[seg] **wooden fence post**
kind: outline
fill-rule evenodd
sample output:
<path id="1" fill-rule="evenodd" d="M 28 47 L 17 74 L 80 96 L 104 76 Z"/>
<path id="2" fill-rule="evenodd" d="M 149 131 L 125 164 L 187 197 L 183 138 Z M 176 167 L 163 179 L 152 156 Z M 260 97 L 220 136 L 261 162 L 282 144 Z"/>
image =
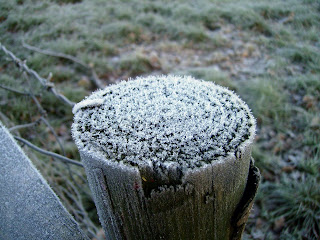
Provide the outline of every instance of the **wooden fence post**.
<path id="1" fill-rule="evenodd" d="M 10 133 L 0 121 L 0 239 L 11 239 L 18 240 L 25 239 L 40 240 L 44 239 L 57 240 L 89 240 L 89 237 L 84 234 L 79 225 L 65 208 L 62 204 L 57 196 L 14 139 Z"/>
<path id="2" fill-rule="evenodd" d="M 258 186 L 259 172 L 253 165 L 251 157 L 251 149 L 255 133 L 255 121 L 247 105 L 232 92 L 212 83 L 196 80 L 191 77 L 165 76 L 153 76 L 120 83 L 95 92 L 74 107 L 73 112 L 75 116 L 72 128 L 72 134 L 79 149 L 98 211 L 99 217 L 108 239 L 186 239 L 207 240 L 240 239 Z"/>

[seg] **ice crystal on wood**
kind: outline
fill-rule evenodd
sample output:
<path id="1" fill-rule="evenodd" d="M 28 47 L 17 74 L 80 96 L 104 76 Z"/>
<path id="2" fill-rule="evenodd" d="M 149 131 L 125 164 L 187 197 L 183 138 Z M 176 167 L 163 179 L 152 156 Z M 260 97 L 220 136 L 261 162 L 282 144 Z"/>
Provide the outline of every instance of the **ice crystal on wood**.
<path id="1" fill-rule="evenodd" d="M 202 166 L 230 154 L 235 154 L 241 144 L 248 145 L 254 138 L 255 121 L 246 104 L 235 94 L 227 89 L 208 82 L 197 80 L 188 76 L 151 76 L 120 83 L 95 92 L 75 106 L 73 110 L 75 116 L 72 128 L 73 136 L 79 148 L 91 152 L 98 152 L 106 157 L 109 161 L 121 162 L 127 165 L 138 166 L 148 166 L 152 168 L 158 168 L 166 175 L 178 176 L 179 172 Z M 169 173 L 167 169 L 176 169 L 177 173 Z"/>

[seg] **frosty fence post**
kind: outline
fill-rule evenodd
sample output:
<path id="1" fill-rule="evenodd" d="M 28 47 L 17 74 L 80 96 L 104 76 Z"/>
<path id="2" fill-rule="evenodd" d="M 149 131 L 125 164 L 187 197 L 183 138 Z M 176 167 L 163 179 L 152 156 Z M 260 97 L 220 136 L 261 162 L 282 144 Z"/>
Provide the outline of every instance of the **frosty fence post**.
<path id="1" fill-rule="evenodd" d="M 40 240 L 44 239 L 57 240 L 89 240 L 89 238 L 84 234 L 79 225 L 65 208 L 62 204 L 57 196 L 14 139 L 13 137 L 0 121 L 0 239 L 11 239 L 18 240 L 25 239 Z"/>
<path id="2" fill-rule="evenodd" d="M 99 217 L 108 239 L 188 239 L 207 240 L 240 239 L 259 183 L 259 170 L 254 167 L 251 155 L 251 149 L 255 133 L 255 121 L 247 105 L 232 92 L 215 84 L 197 80 L 190 77 L 166 76 L 153 76 L 125 82 L 105 88 L 94 93 L 73 107 L 74 119 L 72 133 L 80 152 L 97 208 Z"/>

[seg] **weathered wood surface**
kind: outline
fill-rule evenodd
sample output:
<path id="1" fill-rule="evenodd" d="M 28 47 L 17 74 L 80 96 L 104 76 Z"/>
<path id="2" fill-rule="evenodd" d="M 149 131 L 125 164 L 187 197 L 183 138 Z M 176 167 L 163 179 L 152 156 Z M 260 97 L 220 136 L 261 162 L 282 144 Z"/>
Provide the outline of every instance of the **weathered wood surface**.
<path id="1" fill-rule="evenodd" d="M 259 172 L 253 165 L 249 168 L 241 166 L 243 159 L 232 159 L 223 163 L 216 163 L 205 169 L 191 173 L 182 184 L 174 186 L 158 186 L 154 188 L 150 195 L 146 197 L 143 187 L 146 183 L 142 179 L 138 170 L 108 162 L 104 162 L 82 153 L 82 159 L 85 165 L 91 189 L 92 189 L 101 222 L 106 232 L 107 239 L 191 239 L 197 240 L 214 239 L 221 240 L 225 239 L 240 240 L 244 229 L 259 182 Z"/>
<path id="2" fill-rule="evenodd" d="M 162 76 L 152 76 L 121 83 L 96 92 L 72 108 L 75 115 L 72 133 L 80 152 L 102 225 L 106 232 L 107 239 L 137 239 L 208 240 L 233 240 L 240 239 L 249 213 L 259 180 L 258 174 L 251 161 L 251 150 L 255 134 L 255 120 L 245 103 L 230 91 L 214 84 L 196 80 L 190 77 Z"/>
<path id="3" fill-rule="evenodd" d="M 30 239 L 35 240 L 52 239 L 60 240 L 79 239 L 89 239 L 82 231 L 79 226 L 63 206 L 55 194 L 41 175 L 36 169 L 5 127 L 0 123 L 0 239 L 9 239 L 20 240 Z"/>

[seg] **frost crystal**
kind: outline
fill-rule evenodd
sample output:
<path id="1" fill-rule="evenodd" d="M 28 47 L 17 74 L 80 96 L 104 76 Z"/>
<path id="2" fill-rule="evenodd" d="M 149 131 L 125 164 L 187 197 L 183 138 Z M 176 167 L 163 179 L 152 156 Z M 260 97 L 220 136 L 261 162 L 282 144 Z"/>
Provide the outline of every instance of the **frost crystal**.
<path id="1" fill-rule="evenodd" d="M 151 76 L 120 83 L 95 92 L 75 106 L 73 110 L 75 116 L 72 128 L 73 136 L 79 149 L 89 152 L 100 152 L 110 161 L 115 161 L 134 166 L 145 166 L 165 168 L 174 165 L 178 165 L 180 169 L 200 167 L 227 155 L 235 153 L 241 144 L 246 144 L 253 142 L 255 127 L 255 121 L 246 104 L 232 92 L 215 84 L 195 79 L 188 76 Z"/>

